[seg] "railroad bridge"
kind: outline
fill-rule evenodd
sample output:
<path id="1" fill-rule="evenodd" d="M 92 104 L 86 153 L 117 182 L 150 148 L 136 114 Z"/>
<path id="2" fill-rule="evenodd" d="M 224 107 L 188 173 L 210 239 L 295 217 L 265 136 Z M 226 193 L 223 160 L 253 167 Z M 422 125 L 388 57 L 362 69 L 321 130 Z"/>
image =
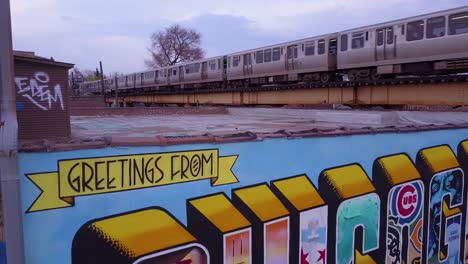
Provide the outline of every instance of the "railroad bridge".
<path id="1" fill-rule="evenodd" d="M 110 105 L 118 101 L 121 106 L 134 103 L 157 104 L 191 104 L 256 105 L 286 105 L 309 104 L 340 104 L 363 105 L 447 105 L 451 106 L 468 105 L 468 75 L 456 75 L 452 76 L 422 77 L 401 78 L 371 81 L 337 82 L 322 84 L 296 84 L 267 86 L 232 89 L 212 89 L 178 90 L 173 91 L 135 90 L 125 93 L 119 90 L 116 95 L 114 90 L 106 97 L 106 103 Z"/>

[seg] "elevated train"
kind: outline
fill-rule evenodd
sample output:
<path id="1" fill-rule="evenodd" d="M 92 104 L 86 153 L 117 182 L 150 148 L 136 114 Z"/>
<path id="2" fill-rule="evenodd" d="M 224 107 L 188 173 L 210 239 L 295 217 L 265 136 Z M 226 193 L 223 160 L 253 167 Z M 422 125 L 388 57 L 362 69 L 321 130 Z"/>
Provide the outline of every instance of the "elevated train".
<path id="1" fill-rule="evenodd" d="M 427 75 L 448 74 L 468 72 L 468 6 L 452 9 L 334 33 L 234 53 L 127 75 L 113 79 L 105 79 L 106 94 L 117 89 L 125 92 L 138 92 L 138 90 L 170 90 L 181 89 L 243 87 L 298 82 L 318 82 L 341 81 L 345 79 L 350 81 L 366 79 L 376 80 L 389 77 L 409 75 Z M 84 88 L 99 93 L 101 89 L 100 81 L 83 83 Z"/>

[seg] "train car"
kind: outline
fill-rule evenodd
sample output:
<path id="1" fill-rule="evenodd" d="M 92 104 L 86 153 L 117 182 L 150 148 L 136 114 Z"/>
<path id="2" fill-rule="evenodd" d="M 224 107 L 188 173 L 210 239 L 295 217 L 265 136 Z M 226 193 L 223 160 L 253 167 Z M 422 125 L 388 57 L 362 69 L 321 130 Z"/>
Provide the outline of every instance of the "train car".
<path id="1" fill-rule="evenodd" d="M 217 86 L 223 83 L 225 74 L 225 60 L 223 56 L 215 57 L 176 65 L 168 67 L 170 87 L 179 87 L 185 89 L 196 88 L 206 86 Z"/>
<path id="2" fill-rule="evenodd" d="M 268 84 L 279 84 L 287 82 L 306 82 L 319 81 L 325 83 L 332 79 L 339 81 L 344 76 L 351 81 L 370 78 L 376 80 L 384 76 L 405 75 L 429 75 L 468 72 L 468 10 L 468 6 L 447 10 L 343 31 L 234 53 L 224 56 L 214 57 L 124 76 L 117 79 L 117 87 L 126 91 L 139 88 L 153 87 L 157 90 L 167 90 L 224 87 L 245 87 Z"/>
<path id="3" fill-rule="evenodd" d="M 119 90 L 121 89 L 125 89 L 126 87 L 126 83 L 127 77 L 125 76 L 121 76 L 117 78 L 117 86 Z"/>
<path id="4" fill-rule="evenodd" d="M 338 38 L 338 69 L 346 73 L 350 80 L 365 78 L 379 79 L 383 75 L 397 75 L 412 74 L 416 75 L 463 72 L 468 70 L 468 6 L 417 16 L 340 32 Z"/>
<path id="5" fill-rule="evenodd" d="M 105 82 L 105 92 L 106 94 L 111 92 L 114 91 L 115 91 L 116 87 L 116 78 L 109 78 L 104 80 Z"/>
<path id="6" fill-rule="evenodd" d="M 331 34 L 309 38 L 265 47 L 234 53 L 227 56 L 227 79 L 230 83 L 239 85 L 252 84 L 260 84 L 273 83 L 285 81 L 316 80 L 320 80 L 323 82 L 328 82 L 336 69 L 337 32 Z"/>
<path id="7" fill-rule="evenodd" d="M 126 75 L 126 81 L 125 88 L 128 89 L 134 89 L 135 87 L 135 75 L 137 74 L 133 73 L 132 74 Z"/>
<path id="8" fill-rule="evenodd" d="M 100 79 L 99 80 L 87 82 L 80 84 L 80 89 L 81 93 L 86 94 L 98 94 L 102 93 L 102 88 Z"/>

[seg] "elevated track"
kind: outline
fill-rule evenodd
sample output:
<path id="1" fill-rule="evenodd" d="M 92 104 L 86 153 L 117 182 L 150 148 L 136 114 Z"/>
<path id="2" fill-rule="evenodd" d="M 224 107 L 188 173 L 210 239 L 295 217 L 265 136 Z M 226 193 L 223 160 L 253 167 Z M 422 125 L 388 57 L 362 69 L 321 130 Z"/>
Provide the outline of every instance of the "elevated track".
<path id="1" fill-rule="evenodd" d="M 283 105 L 306 104 L 342 104 L 365 105 L 447 105 L 451 106 L 468 105 L 468 75 L 451 75 L 446 76 L 403 78 L 389 79 L 374 81 L 334 82 L 330 83 L 270 85 L 256 87 L 223 89 L 205 89 L 162 91 L 135 89 L 125 93 L 118 91 L 117 96 L 113 94 L 106 96 L 106 103 L 111 104 L 117 101 L 122 106 L 134 103 L 157 104 L 187 104 L 242 105 Z"/>

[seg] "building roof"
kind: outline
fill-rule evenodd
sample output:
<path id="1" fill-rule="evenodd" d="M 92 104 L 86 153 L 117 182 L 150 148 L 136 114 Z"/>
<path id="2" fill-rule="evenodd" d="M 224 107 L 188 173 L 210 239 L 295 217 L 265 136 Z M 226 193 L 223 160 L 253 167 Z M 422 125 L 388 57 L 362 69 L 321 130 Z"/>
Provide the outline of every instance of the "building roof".
<path id="1" fill-rule="evenodd" d="M 35 52 L 27 51 L 13 51 L 14 60 L 17 61 L 24 61 L 50 65 L 67 68 L 70 69 L 74 67 L 74 64 L 56 61 L 52 58 L 54 57 L 48 58 L 43 57 L 35 55 Z"/>

